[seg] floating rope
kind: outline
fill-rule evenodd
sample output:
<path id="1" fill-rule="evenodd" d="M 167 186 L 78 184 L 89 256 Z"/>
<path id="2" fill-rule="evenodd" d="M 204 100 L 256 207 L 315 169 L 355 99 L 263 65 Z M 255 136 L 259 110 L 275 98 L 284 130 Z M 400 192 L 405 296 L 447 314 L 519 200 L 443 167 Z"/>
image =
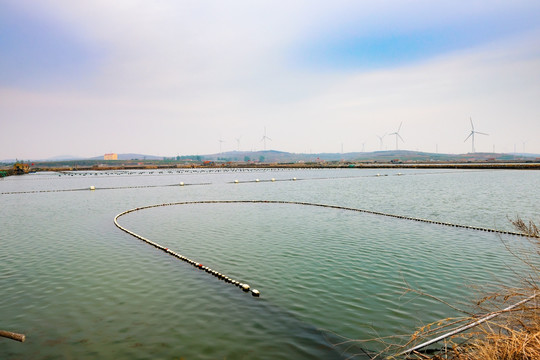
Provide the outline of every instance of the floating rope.
<path id="1" fill-rule="evenodd" d="M 181 183 L 158 185 L 125 186 L 117 187 L 109 187 L 97 188 L 94 186 L 83 188 L 68 189 L 23 191 L 1 192 L 0 195 L 21 194 L 41 193 L 64 192 L 95 190 L 105 190 L 128 189 L 150 188 L 182 186 L 197 185 L 212 185 L 212 183 L 200 183 L 184 184 L 182 181 Z M 377 173 L 377 174 L 354 176 L 332 177 L 323 177 L 298 179 L 295 177 L 291 178 L 277 179 L 273 178 L 269 179 L 241 180 L 235 180 L 226 183 L 233 184 L 258 183 L 259 182 L 276 182 L 299 181 L 324 180 L 351 179 L 379 177 L 387 177 L 390 175 Z M 430 173 L 427 172 L 423 173 L 416 173 L 410 174 L 398 173 L 392 176 L 407 176 L 430 175 L 448 174 L 454 172 L 434 172 Z M 102 178 L 106 176 L 98 176 Z M 193 175 L 194 173 L 188 174 Z M 70 175 L 66 173 L 65 175 Z"/>
<path id="2" fill-rule="evenodd" d="M 168 203 L 170 204 L 160 204 L 137 208 L 128 210 L 119 214 L 113 219 L 116 226 L 125 232 L 157 248 L 175 257 L 192 265 L 198 269 L 205 271 L 221 280 L 234 285 L 240 288 L 245 292 L 250 291 L 250 285 L 246 283 L 236 280 L 204 265 L 183 255 L 173 251 L 168 248 L 150 240 L 127 229 L 118 224 L 117 219 L 122 216 L 135 211 L 161 206 L 178 205 L 178 204 Z M 252 289 L 251 292 L 254 297 L 260 297 L 260 292 L 256 289 Z"/>
<path id="3" fill-rule="evenodd" d="M 288 204 L 312 206 L 337 209 L 341 210 L 361 212 L 376 215 L 389 217 L 412 221 L 423 222 L 438 225 L 461 228 L 480 231 L 497 233 L 517 236 L 530 237 L 536 237 L 529 234 L 522 233 L 475 226 L 464 225 L 427 219 L 406 216 L 387 213 L 370 210 L 333 205 L 305 202 L 270 200 L 207 200 L 205 201 L 192 201 L 168 203 L 147 206 L 129 210 L 121 215 L 138 210 L 141 210 L 155 207 L 176 205 L 199 204 L 233 203 L 255 203 L 278 204 Z"/>
<path id="4" fill-rule="evenodd" d="M 69 189 L 47 190 L 22 191 L 16 192 L 4 192 L 0 193 L 1 195 L 16 194 L 44 193 L 61 192 L 74 192 L 78 191 L 99 190 L 106 190 L 127 189 L 150 188 L 165 187 L 184 186 L 207 185 L 211 185 L 211 183 L 197 183 L 187 184 L 182 182 L 177 184 L 153 185 L 130 186 L 116 187 L 109 187 L 97 188 L 94 186 L 83 188 Z"/>
<path id="5" fill-rule="evenodd" d="M 416 218 L 380 212 L 362 209 L 346 207 L 334 205 L 322 204 L 305 202 L 287 201 L 265 200 L 208 200 L 204 201 L 191 201 L 167 203 L 158 204 L 145 206 L 127 210 L 119 214 L 114 218 L 114 222 L 117 227 L 123 231 L 163 251 L 175 257 L 192 265 L 198 269 L 203 270 L 212 275 L 226 282 L 237 286 L 246 292 L 250 290 L 250 285 L 231 278 L 196 261 L 191 259 L 168 248 L 133 232 L 121 226 L 117 221 L 120 217 L 132 212 L 159 207 L 179 205 L 202 204 L 288 204 L 320 207 L 351 211 L 361 212 L 375 215 L 391 217 L 406 220 L 417 221 L 446 226 L 457 227 L 473 230 L 491 232 L 518 236 L 531 237 L 530 235 L 521 233 L 471 226 L 448 223 L 426 219 Z M 255 289 L 251 290 L 253 296 L 259 296 L 260 292 Z"/>

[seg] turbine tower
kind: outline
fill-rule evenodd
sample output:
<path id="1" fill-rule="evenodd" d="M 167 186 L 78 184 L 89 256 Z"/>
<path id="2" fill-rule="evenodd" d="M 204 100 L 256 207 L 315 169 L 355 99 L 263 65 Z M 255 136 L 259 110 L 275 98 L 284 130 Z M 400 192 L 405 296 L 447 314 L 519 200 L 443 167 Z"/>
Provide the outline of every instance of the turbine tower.
<path id="1" fill-rule="evenodd" d="M 399 132 L 401 128 L 402 124 L 402 121 L 399 126 L 397 131 L 393 133 L 388 134 L 391 135 L 395 135 L 396 139 L 396 150 L 398 150 L 398 139 L 400 139 L 404 142 L 403 138 L 400 136 Z"/>
<path id="2" fill-rule="evenodd" d="M 464 141 L 465 143 L 469 138 L 469 137 L 471 138 L 472 146 L 472 153 L 475 153 L 474 138 L 475 134 L 488 135 L 488 134 L 480 132 L 474 130 L 474 126 L 472 120 L 472 118 L 470 118 L 471 127 L 471 131 L 470 133 Z"/>
<path id="3" fill-rule="evenodd" d="M 220 154 L 222 154 L 222 143 L 225 142 L 225 141 L 221 139 L 221 136 L 219 140 L 218 140 L 220 144 Z"/>
<path id="4" fill-rule="evenodd" d="M 266 127 L 264 127 L 264 134 L 261 140 L 262 142 L 263 140 L 264 145 L 264 149 L 266 152 L 266 140 L 268 140 L 272 141 L 272 139 L 268 137 L 267 138 L 266 131 Z"/>
<path id="5" fill-rule="evenodd" d="M 383 139 L 386 135 L 386 132 L 385 134 L 381 135 L 383 136 L 375 135 L 379 138 L 380 142 L 380 149 L 382 152 L 383 148 Z"/>
<path id="6" fill-rule="evenodd" d="M 237 144 L 237 151 L 240 151 L 240 142 L 241 136 L 238 138 L 236 138 Z"/>

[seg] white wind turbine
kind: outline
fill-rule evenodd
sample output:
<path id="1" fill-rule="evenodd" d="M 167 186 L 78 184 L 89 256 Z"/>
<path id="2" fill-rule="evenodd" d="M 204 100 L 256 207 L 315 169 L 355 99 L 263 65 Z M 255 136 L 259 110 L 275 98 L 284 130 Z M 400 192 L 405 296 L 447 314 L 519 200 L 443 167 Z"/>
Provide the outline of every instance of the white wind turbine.
<path id="1" fill-rule="evenodd" d="M 379 138 L 380 142 L 380 149 L 382 152 L 383 148 L 383 139 L 386 135 L 386 132 L 385 134 L 381 135 L 383 136 L 375 135 Z"/>
<path id="2" fill-rule="evenodd" d="M 397 131 L 393 133 L 388 134 L 391 135 L 395 135 L 396 139 L 396 150 L 398 150 L 398 139 L 400 139 L 404 142 L 403 138 L 400 136 L 399 132 L 401 128 L 402 124 L 402 121 L 399 126 Z"/>
<path id="3" fill-rule="evenodd" d="M 266 152 L 266 140 L 268 140 L 272 141 L 272 139 L 267 136 L 266 133 L 266 127 L 264 127 L 264 134 L 261 140 L 262 141 L 263 141 L 264 145 L 264 149 Z"/>
<path id="4" fill-rule="evenodd" d="M 471 131 L 470 133 L 464 141 L 465 143 L 469 138 L 470 136 L 472 143 L 472 153 L 475 153 L 474 138 L 475 134 L 477 134 L 488 135 L 488 134 L 480 132 L 474 130 L 474 126 L 472 120 L 472 118 L 470 118 L 471 127 Z"/>
<path id="5" fill-rule="evenodd" d="M 236 138 L 237 144 L 237 151 L 240 151 L 240 142 L 241 136 L 238 138 Z"/>
<path id="6" fill-rule="evenodd" d="M 220 144 L 220 155 L 222 152 L 222 143 L 225 142 L 225 141 L 221 139 L 221 136 L 219 140 L 218 140 Z"/>

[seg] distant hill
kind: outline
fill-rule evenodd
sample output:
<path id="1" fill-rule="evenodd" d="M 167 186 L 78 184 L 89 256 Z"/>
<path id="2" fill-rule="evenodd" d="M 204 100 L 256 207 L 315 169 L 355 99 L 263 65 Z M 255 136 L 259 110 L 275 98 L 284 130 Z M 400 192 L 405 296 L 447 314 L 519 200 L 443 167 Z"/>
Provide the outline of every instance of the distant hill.
<path id="1" fill-rule="evenodd" d="M 45 159 L 39 160 L 42 161 L 63 161 L 78 160 L 82 160 L 86 158 L 69 155 L 59 155 L 61 156 L 56 156 Z"/>
<path id="2" fill-rule="evenodd" d="M 67 161 L 90 160 L 104 160 L 104 155 L 89 158 L 73 156 L 71 155 L 61 155 L 43 159 L 18 159 L 27 162 L 60 162 Z M 118 154 L 118 160 L 163 160 L 162 156 L 147 155 L 141 154 L 137 154 L 130 153 L 126 154 Z M 0 163 L 12 163 L 16 162 L 16 159 L 8 159 L 4 160 L 0 160 Z"/>
<path id="3" fill-rule="evenodd" d="M 45 159 L 8 159 L 0 160 L 0 163 L 15 163 L 16 161 L 33 162 L 45 162 L 68 161 L 79 160 L 83 160 L 86 158 L 69 155 L 58 155 L 60 156 L 56 156 Z"/>
<path id="4" fill-rule="evenodd" d="M 347 162 L 372 162 L 376 163 L 399 162 L 471 162 L 478 161 L 482 162 L 497 161 L 535 161 L 540 158 L 540 154 L 520 153 L 513 154 L 489 153 L 443 154 L 404 150 L 393 150 L 369 152 L 334 153 L 316 153 L 312 154 L 300 153 L 292 153 L 274 150 L 264 151 L 233 151 L 216 154 L 198 155 L 186 155 L 171 157 L 166 157 L 132 153 L 118 154 L 118 160 L 128 161 L 139 160 L 159 161 L 163 160 L 172 161 L 176 160 L 183 161 L 187 160 L 204 161 L 229 162 L 288 163 Z M 84 158 L 66 155 L 52 157 L 44 160 L 24 160 L 32 162 L 93 161 L 104 160 L 103 155 L 90 158 Z M 0 160 L 0 163 L 7 164 L 14 163 L 16 159 Z"/>
<path id="5" fill-rule="evenodd" d="M 163 156 L 146 155 L 142 154 L 126 153 L 128 154 L 118 154 L 118 160 L 163 160 Z M 89 160 L 101 160 L 105 159 L 103 155 L 95 157 L 89 158 Z"/>
<path id="6" fill-rule="evenodd" d="M 235 151 L 201 156 L 204 160 L 221 161 L 257 161 L 270 163 L 274 162 L 279 163 L 312 162 L 334 161 L 357 162 L 389 162 L 393 160 L 403 162 L 409 161 L 422 162 L 442 161 L 443 162 L 494 161 L 506 161 L 522 159 L 525 160 L 533 160 L 539 156 L 532 154 L 514 154 L 480 153 L 456 154 L 442 154 L 403 150 L 399 150 L 367 152 L 335 153 L 317 153 L 313 154 L 295 153 L 291 153 L 272 150 L 264 151 L 249 152 Z"/>

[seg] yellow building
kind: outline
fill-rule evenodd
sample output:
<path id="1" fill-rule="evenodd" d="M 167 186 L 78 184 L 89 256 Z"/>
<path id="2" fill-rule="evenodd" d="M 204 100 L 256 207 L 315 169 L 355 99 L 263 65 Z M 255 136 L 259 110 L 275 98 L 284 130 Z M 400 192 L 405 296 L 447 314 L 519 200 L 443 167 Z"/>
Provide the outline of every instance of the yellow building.
<path id="1" fill-rule="evenodd" d="M 118 160 L 118 155 L 115 153 L 108 153 L 110 154 L 105 154 L 104 156 L 104 160 Z"/>

